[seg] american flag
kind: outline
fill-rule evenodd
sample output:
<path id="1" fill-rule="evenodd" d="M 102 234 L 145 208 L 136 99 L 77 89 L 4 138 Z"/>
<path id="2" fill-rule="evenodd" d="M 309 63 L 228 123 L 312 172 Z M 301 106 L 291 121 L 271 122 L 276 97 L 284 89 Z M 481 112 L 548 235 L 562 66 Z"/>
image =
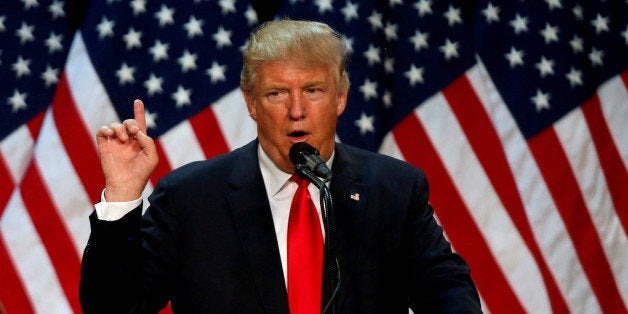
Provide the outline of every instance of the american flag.
<path id="1" fill-rule="evenodd" d="M 431 185 L 431 202 L 453 248 L 468 260 L 486 312 L 508 313 L 525 312 L 626 313 L 628 304 L 628 123 L 628 1 L 456 1 L 404 0 L 374 1 L 285 0 L 276 16 L 324 21 L 342 33 L 350 51 L 348 70 L 352 84 L 347 109 L 340 120 L 338 136 L 341 141 L 401 158 L 425 170 Z M 91 1 L 79 30 L 74 32 L 68 1 L 21 0 L 0 4 L 0 113 L 0 300 L 8 313 L 80 313 L 77 290 L 81 254 L 89 234 L 88 216 L 104 185 L 94 139 L 98 126 L 132 117 L 132 100 L 139 97 L 145 101 L 150 135 L 156 138 L 161 161 L 146 194 L 161 175 L 189 161 L 209 158 L 242 145 L 255 137 L 255 128 L 246 111 L 238 87 L 242 47 L 250 30 L 259 23 L 251 4 L 241 0 L 195 1 Z"/>

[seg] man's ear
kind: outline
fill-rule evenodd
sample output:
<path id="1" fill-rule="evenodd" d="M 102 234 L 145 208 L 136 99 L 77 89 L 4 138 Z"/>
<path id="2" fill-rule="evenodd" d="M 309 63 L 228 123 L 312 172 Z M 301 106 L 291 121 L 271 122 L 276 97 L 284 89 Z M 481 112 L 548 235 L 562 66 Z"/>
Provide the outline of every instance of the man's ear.
<path id="1" fill-rule="evenodd" d="M 257 116 L 255 103 L 254 98 L 251 94 L 243 91 L 242 94 L 243 92 L 244 99 L 247 105 L 247 108 L 249 112 L 249 114 L 252 118 L 253 120 L 257 121 Z"/>
<path id="2" fill-rule="evenodd" d="M 348 96 L 348 91 L 342 91 L 338 93 L 337 98 L 337 116 L 340 116 L 344 111 L 346 107 L 346 104 Z"/>

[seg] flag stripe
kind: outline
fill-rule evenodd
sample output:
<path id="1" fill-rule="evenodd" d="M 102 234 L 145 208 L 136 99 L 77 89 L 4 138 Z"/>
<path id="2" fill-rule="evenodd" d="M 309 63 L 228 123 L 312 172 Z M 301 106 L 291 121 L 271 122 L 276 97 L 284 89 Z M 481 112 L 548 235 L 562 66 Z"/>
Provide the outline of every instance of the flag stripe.
<path id="1" fill-rule="evenodd" d="M 595 146 L 582 109 L 572 111 L 555 125 L 556 133 L 563 147 L 576 180 L 584 196 L 584 201 L 592 221 L 596 228 L 592 234 L 598 236 L 611 270 L 615 278 L 628 278 L 628 270 L 625 266 L 625 262 L 628 258 L 628 245 L 617 245 L 622 242 L 628 243 L 626 235 L 614 208 L 608 186 L 601 169 L 600 161 L 596 152 Z"/>
<path id="2" fill-rule="evenodd" d="M 523 240 L 533 256 L 536 263 L 540 269 L 552 306 L 552 312 L 557 313 L 568 313 L 568 308 L 548 267 L 534 238 L 533 233 L 516 186 L 513 174 L 507 162 L 503 148 L 495 130 L 476 94 L 473 90 L 466 76 L 461 76 L 442 92 L 451 106 L 452 110 L 456 116 L 483 168 L 487 173 L 492 185 L 502 202 Z"/>
<path id="3" fill-rule="evenodd" d="M 255 138 L 257 125 L 249 115 L 240 89 L 236 88 L 228 92 L 225 96 L 221 98 L 211 107 L 219 125 L 223 136 L 230 150 L 243 146 Z"/>
<path id="4" fill-rule="evenodd" d="M 202 160 L 205 159 L 203 151 L 199 142 L 191 125 L 188 121 L 184 121 L 171 129 L 159 138 L 160 143 L 169 163 L 173 169 L 179 167 L 192 161 Z M 181 139 L 187 139 L 185 145 L 182 146 Z"/>
<path id="5" fill-rule="evenodd" d="M 169 163 L 166 152 L 158 139 L 154 141 L 159 159 L 159 163 L 151 176 L 150 181 L 153 186 L 155 186 L 159 179 L 160 179 L 172 170 L 172 168 Z"/>
<path id="6" fill-rule="evenodd" d="M 394 138 L 405 160 L 419 167 L 423 168 L 430 179 L 431 201 L 435 207 L 436 214 L 442 225 L 448 232 L 451 242 L 455 244 L 455 249 L 462 254 L 472 267 L 472 276 L 483 296 L 489 310 L 493 312 L 525 313 L 524 309 L 501 271 L 488 245 L 467 210 L 441 160 L 437 158 L 437 154 L 422 125 L 415 115 L 409 115 L 393 129 Z"/>
<path id="7" fill-rule="evenodd" d="M 570 237 L 575 245 L 578 257 L 583 266 L 588 279 L 599 302 L 602 310 L 609 313 L 626 312 L 625 308 L 606 259 L 601 246 L 599 238 L 594 232 L 595 228 L 592 222 L 581 193 L 573 173 L 569 167 L 567 158 L 554 130 L 551 127 L 528 141 L 530 148 L 548 186 L 553 199 L 565 223 Z"/>
<path id="8" fill-rule="evenodd" d="M 600 160 L 601 168 L 606 178 L 607 186 L 615 208 L 618 209 L 628 209 L 628 193 L 624 192 L 628 184 L 628 172 L 624 166 L 619 153 L 615 145 L 603 115 L 599 99 L 596 95 L 588 102 L 581 107 L 588 126 L 590 130 L 596 150 Z M 617 214 L 624 230 L 628 232 L 628 210 L 616 210 Z"/>
<path id="9" fill-rule="evenodd" d="M 210 158 L 229 151 L 229 148 L 222 134 L 223 133 L 213 112 L 212 107 L 208 107 L 200 113 L 190 119 L 190 123 L 194 130 L 196 137 L 202 148 L 206 158 Z"/>
<path id="10" fill-rule="evenodd" d="M 78 292 L 78 286 L 80 270 L 80 262 L 79 255 L 72 243 L 71 236 L 64 227 L 64 223 L 56 210 L 52 201 L 49 195 L 48 189 L 41 178 L 41 173 L 36 163 L 31 163 L 25 174 L 21 187 L 22 198 L 37 231 L 40 236 L 57 274 L 65 294 L 70 303 L 72 308 L 76 313 L 80 312 L 80 307 L 78 301 L 75 296 Z"/>
<path id="11" fill-rule="evenodd" d="M 7 313 L 34 313 L 33 309 L 31 305 L 23 284 L 17 273 L 15 266 L 6 248 L 4 238 L 0 232 L 0 266 L 0 281 L 5 288 L 0 289 L 0 299 Z M 2 209 L 3 211 L 5 203 L 0 203 Z M 1 211 L 0 213 L 0 217 L 2 217 Z"/>
<path id="12" fill-rule="evenodd" d="M 56 272 L 44 245 L 23 202 L 19 189 L 17 188 L 0 222 L 0 229 L 6 241 L 7 250 L 16 262 L 15 266 L 21 279 L 35 313 L 68 313 L 72 311 L 67 298 L 64 294 Z"/>
<path id="13" fill-rule="evenodd" d="M 478 66 L 469 71 L 467 75 L 491 120 L 500 139 L 514 176 L 535 235 L 536 240 L 541 248 L 543 255 L 556 279 L 562 293 L 569 305 L 571 311 L 581 311 L 589 313 L 600 312 L 596 299 L 592 297 L 593 293 L 576 255 L 575 249 L 567 234 L 566 228 L 553 202 L 543 178 L 514 119 L 490 78 L 481 61 Z"/>
<path id="14" fill-rule="evenodd" d="M 626 85 L 628 82 L 628 72 L 626 72 L 620 77 L 615 77 L 600 87 L 598 94 L 604 117 L 615 144 L 620 154 L 624 168 L 628 168 L 628 140 L 624 140 L 628 137 L 628 130 L 626 122 L 628 115 L 628 89 Z M 624 79 L 621 77 L 627 77 Z"/>
<path id="15" fill-rule="evenodd" d="M 100 163 L 99 159 L 94 150 L 94 142 L 92 134 L 86 127 L 78 112 L 77 112 L 64 75 L 62 75 L 57 87 L 57 91 L 54 98 L 52 108 L 52 112 L 55 122 L 55 126 L 67 154 L 73 164 L 75 173 L 79 176 L 81 183 L 91 200 L 96 200 L 99 196 L 102 189 L 102 183 L 103 178 L 99 168 L 94 166 Z"/>

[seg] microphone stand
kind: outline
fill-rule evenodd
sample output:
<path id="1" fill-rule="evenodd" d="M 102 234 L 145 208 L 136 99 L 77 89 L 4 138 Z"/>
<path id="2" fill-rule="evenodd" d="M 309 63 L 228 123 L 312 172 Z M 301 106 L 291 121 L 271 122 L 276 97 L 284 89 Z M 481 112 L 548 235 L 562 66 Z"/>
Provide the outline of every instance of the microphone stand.
<path id="1" fill-rule="evenodd" d="M 327 303 L 321 313 L 335 313 L 335 308 L 334 301 L 340 286 L 340 265 L 336 253 L 336 245 L 335 240 L 336 224 L 331 193 L 327 183 L 331 180 L 331 176 L 323 180 L 316 176 L 312 170 L 303 164 L 299 164 L 294 167 L 297 174 L 315 184 L 318 188 L 320 192 L 320 202 L 326 236 L 325 247 L 325 255 L 328 273 L 328 280 L 330 296 Z"/>

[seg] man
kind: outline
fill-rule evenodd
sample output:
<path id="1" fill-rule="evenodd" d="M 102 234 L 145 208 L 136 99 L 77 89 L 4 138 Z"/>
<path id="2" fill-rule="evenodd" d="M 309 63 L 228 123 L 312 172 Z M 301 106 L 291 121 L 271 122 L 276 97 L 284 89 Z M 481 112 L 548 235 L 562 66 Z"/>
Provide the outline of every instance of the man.
<path id="1" fill-rule="evenodd" d="M 291 289 L 300 283 L 291 280 L 295 266 L 290 263 L 289 225 L 292 199 L 298 192 L 297 184 L 291 180 L 295 165 L 290 160 L 289 151 L 293 144 L 304 141 L 318 149 L 322 158 L 332 169 L 331 189 L 336 215 L 336 241 L 340 283 L 332 303 L 336 313 L 407 313 L 409 306 L 416 312 L 480 313 L 479 299 L 465 262 L 451 250 L 433 216 L 426 179 L 421 171 L 396 159 L 335 143 L 336 121 L 345 108 L 349 83 L 345 72 L 344 45 L 339 36 L 327 25 L 315 22 L 282 20 L 267 23 L 251 34 L 250 42 L 244 53 L 241 87 L 250 115 L 257 124 L 258 138 L 245 146 L 211 160 L 192 163 L 174 171 L 162 179 L 149 199 L 151 207 L 141 216 L 141 194 L 158 161 L 154 141 L 147 136 L 142 101 L 134 101 L 135 118 L 99 129 L 97 139 L 106 185 L 103 198 L 90 218 L 92 233 L 84 254 L 81 283 L 81 301 L 85 313 L 155 313 L 170 300 L 176 313 L 315 313 L 324 309 L 330 299 L 319 291 L 329 291 L 319 269 L 301 270 L 305 274 L 312 274 L 319 281 L 302 294 L 316 302 L 298 310 L 292 299 L 301 292 Z M 307 188 L 313 200 L 318 200 L 319 190 L 311 185 Z"/>

